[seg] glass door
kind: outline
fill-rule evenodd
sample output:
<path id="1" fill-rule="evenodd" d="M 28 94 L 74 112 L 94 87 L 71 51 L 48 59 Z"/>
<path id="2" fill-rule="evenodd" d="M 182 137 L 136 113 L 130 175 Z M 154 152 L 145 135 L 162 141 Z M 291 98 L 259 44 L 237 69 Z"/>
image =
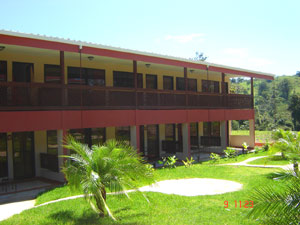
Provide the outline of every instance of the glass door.
<path id="1" fill-rule="evenodd" d="M 13 151 L 14 173 L 14 179 L 18 179 L 31 178 L 35 176 L 35 170 L 34 149 L 34 138 L 33 132 L 18 132 L 12 134 L 13 144 Z"/>
<path id="2" fill-rule="evenodd" d="M 0 179 L 3 178 L 7 178 L 8 176 L 8 170 L 7 153 L 7 137 L 6 133 L 0 133 Z"/>
<path id="3" fill-rule="evenodd" d="M 159 130 L 158 125 L 147 125 L 147 150 L 148 158 L 151 159 L 159 158 Z"/>

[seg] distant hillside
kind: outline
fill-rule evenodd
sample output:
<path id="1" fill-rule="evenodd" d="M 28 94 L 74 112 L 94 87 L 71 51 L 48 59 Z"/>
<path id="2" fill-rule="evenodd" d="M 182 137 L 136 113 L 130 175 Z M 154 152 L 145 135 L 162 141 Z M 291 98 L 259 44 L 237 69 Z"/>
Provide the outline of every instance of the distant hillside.
<path id="1" fill-rule="evenodd" d="M 291 99 L 291 96 L 295 94 L 300 95 L 300 77 L 295 75 L 296 76 L 279 76 L 274 79 L 274 81 L 270 81 L 257 79 L 254 80 L 255 109 L 256 129 L 259 130 L 272 130 L 276 128 L 291 129 L 296 129 L 293 119 L 291 113 L 288 109 L 289 103 Z M 235 93 L 244 94 L 250 94 L 250 79 L 236 78 L 232 80 L 231 91 Z M 247 129 L 247 123 L 245 124 L 238 124 L 235 126 L 242 126 L 238 129 Z"/>

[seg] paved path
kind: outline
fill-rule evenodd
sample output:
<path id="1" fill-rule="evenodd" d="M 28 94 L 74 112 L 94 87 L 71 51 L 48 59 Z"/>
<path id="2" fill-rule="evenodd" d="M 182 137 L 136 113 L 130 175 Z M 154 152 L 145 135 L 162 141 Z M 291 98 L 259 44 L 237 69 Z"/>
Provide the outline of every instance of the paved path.
<path id="1" fill-rule="evenodd" d="M 261 158 L 269 157 L 267 156 L 260 156 L 258 157 L 252 157 L 241 162 L 233 163 L 223 164 L 219 164 L 223 166 L 225 165 L 229 165 L 242 166 L 253 167 L 270 168 L 281 168 L 287 170 L 289 170 L 293 168 L 293 166 L 292 164 L 284 165 L 259 165 L 249 164 L 247 163 Z"/>
<path id="2" fill-rule="evenodd" d="M 33 208 L 35 204 L 35 200 L 26 200 L 28 201 L 24 201 L 11 203 L 0 205 L 0 221 L 3 220 L 4 220 L 16 214 L 18 214 L 27 209 Z"/>
<path id="3" fill-rule="evenodd" d="M 157 185 L 146 186 L 139 189 L 142 191 L 151 191 L 164 193 L 169 194 L 176 194 L 188 196 L 204 195 L 208 195 L 219 194 L 227 192 L 240 190 L 243 186 L 239 183 L 225 180 L 209 179 L 203 179 L 196 178 L 192 179 L 168 180 L 158 182 Z M 84 195 L 78 195 L 55 200 L 44 203 L 34 207 L 35 200 L 23 201 L 19 202 L 0 205 L 0 221 L 6 219 L 27 209 L 39 207 L 57 202 L 73 199 L 80 198 Z M 221 164 L 222 166 L 225 165 L 245 166 L 252 167 L 273 168 L 292 169 L 292 164 L 282 166 L 278 165 L 252 165 L 246 163 L 262 158 L 269 156 L 260 156 L 258 157 L 253 157 L 238 163 Z M 226 191 L 217 189 L 213 188 L 214 186 L 221 187 L 228 187 Z M 134 190 L 128 190 L 126 193 L 136 191 Z M 107 193 L 110 194 L 121 194 L 118 192 L 116 193 Z M 176 181 L 183 181 L 176 184 L 175 185 Z M 191 185 L 186 185 L 186 184 L 194 183 Z M 187 188 L 192 188 L 187 191 L 186 187 Z M 216 185 L 217 181 L 221 182 Z"/>
<path id="4" fill-rule="evenodd" d="M 168 194 L 173 194 L 185 196 L 213 195 L 236 191 L 241 190 L 243 185 L 239 183 L 232 181 L 218 179 L 198 178 L 192 178 L 190 179 L 182 179 L 166 180 L 158 182 L 152 185 L 146 186 L 139 188 L 140 191 L 145 192 L 158 192 Z M 0 221 L 8 218 L 15 214 L 20 213 L 26 209 L 35 208 L 62 201 L 80 198 L 84 197 L 84 195 L 76 195 L 78 196 L 73 196 L 55 200 L 51 201 L 35 206 L 35 200 L 6 204 L 0 206 L 0 210 L 1 214 Z M 108 193 L 108 195 L 113 195 L 120 194 L 123 192 L 116 192 L 112 193 Z M 129 190 L 125 193 L 133 192 L 136 190 Z"/>

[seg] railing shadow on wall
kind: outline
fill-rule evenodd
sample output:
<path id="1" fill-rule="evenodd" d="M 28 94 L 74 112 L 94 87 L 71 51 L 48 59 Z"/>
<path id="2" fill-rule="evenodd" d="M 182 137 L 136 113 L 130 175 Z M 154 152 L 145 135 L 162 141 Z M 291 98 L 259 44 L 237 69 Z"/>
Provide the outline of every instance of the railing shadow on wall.
<path id="1" fill-rule="evenodd" d="M 137 89 L 79 85 L 66 85 L 56 84 L 34 83 L 0 82 L 0 110 L 41 110 L 74 109 L 163 109 L 187 109 L 204 108 L 245 109 L 253 109 L 252 102 L 253 97 L 250 95 L 228 94 L 210 93 L 178 91 L 155 90 L 149 89 Z"/>

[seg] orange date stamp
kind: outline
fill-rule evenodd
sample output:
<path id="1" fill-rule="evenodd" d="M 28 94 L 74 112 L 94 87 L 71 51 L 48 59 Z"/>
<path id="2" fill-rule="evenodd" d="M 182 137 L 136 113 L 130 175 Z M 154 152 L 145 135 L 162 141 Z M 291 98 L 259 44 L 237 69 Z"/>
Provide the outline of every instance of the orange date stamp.
<path id="1" fill-rule="evenodd" d="M 252 201 L 239 201 L 235 200 L 234 202 L 230 203 L 226 200 L 225 202 L 224 200 L 224 208 L 228 208 L 229 206 L 234 205 L 235 208 L 253 208 L 254 204 L 254 202 Z"/>

